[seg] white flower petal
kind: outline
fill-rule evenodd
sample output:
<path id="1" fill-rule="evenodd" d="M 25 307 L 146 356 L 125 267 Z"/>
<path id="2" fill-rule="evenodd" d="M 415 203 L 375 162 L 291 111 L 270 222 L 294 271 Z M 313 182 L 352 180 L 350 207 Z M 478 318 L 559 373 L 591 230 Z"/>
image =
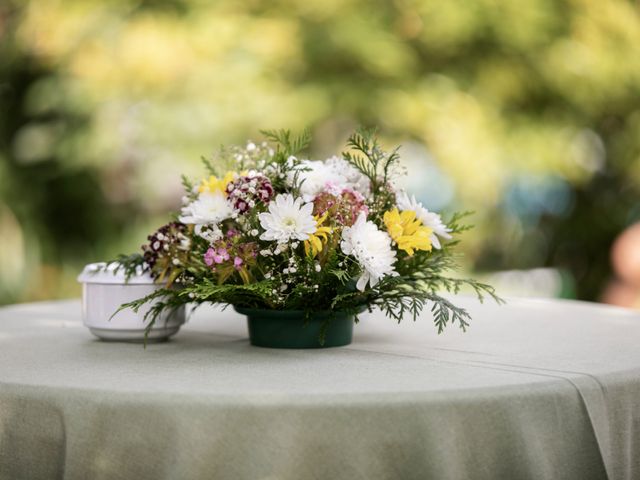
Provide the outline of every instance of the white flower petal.
<path id="1" fill-rule="evenodd" d="M 366 220 L 366 215 L 361 213 L 353 226 L 344 228 L 342 233 L 341 248 L 344 253 L 355 257 L 363 270 L 363 275 L 358 279 L 357 288 L 364 291 L 367 283 L 374 287 L 383 276 L 396 274 L 393 265 L 396 259 L 395 251 L 391 248 L 391 238 L 387 233 L 379 230 L 373 222 Z"/>
<path id="2" fill-rule="evenodd" d="M 430 238 L 435 249 L 441 249 L 441 244 L 436 235 L 445 239 L 451 239 L 452 237 L 449 233 L 451 230 L 443 223 L 440 215 L 434 212 L 431 212 L 423 206 L 421 202 L 417 201 L 414 196 L 409 197 L 406 192 L 401 192 L 396 195 L 397 204 L 400 210 L 411 210 L 416 212 L 416 216 L 423 224 L 425 226 L 431 229 L 433 233 Z"/>
<path id="3" fill-rule="evenodd" d="M 295 198 L 289 194 L 279 194 L 269 205 L 269 212 L 262 213 L 258 216 L 260 224 L 265 231 L 260 238 L 264 240 L 271 241 L 275 240 L 281 243 L 285 243 L 294 240 L 307 240 L 311 234 L 316 231 L 316 222 L 312 214 L 313 208 L 313 204 L 304 204 L 301 198 Z"/>
<path id="4" fill-rule="evenodd" d="M 368 282 L 369 282 L 369 274 L 365 272 L 359 277 L 359 278 L 356 284 L 356 288 L 360 291 L 364 291 Z"/>
<path id="5" fill-rule="evenodd" d="M 217 224 L 233 215 L 233 208 L 226 199 L 222 192 L 202 192 L 198 198 L 182 208 L 179 220 L 185 224 L 194 224 L 198 225 L 207 224 Z"/>
<path id="6" fill-rule="evenodd" d="M 296 178 L 300 185 L 300 193 L 304 201 L 311 201 L 320 193 L 324 191 L 334 192 L 338 194 L 347 188 L 353 189 L 366 197 L 370 192 L 370 183 L 368 178 L 343 159 L 335 156 L 323 161 L 302 160 L 297 168 L 291 170 L 287 177 L 287 182 L 292 186 Z"/>

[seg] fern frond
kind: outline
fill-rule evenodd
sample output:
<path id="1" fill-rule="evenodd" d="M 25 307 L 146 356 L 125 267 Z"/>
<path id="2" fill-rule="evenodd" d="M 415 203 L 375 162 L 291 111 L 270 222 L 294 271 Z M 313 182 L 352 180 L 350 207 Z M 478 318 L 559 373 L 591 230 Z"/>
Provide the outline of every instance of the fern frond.
<path id="1" fill-rule="evenodd" d="M 210 160 L 203 156 L 200 156 L 201 160 L 205 168 L 205 170 L 210 174 L 208 175 L 218 176 L 216 168 L 213 165 Z"/>

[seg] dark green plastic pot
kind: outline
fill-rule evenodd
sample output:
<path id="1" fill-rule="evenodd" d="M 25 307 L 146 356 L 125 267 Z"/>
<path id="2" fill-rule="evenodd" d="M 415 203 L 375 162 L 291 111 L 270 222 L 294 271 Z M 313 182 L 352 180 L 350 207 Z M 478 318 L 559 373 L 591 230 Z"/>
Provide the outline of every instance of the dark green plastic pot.
<path id="1" fill-rule="evenodd" d="M 274 348 L 302 349 L 336 347 L 350 344 L 352 340 L 354 320 L 354 315 L 341 312 L 333 312 L 329 311 L 315 312 L 305 318 L 305 311 L 289 310 L 271 310 L 234 307 L 237 312 L 247 316 L 250 342 L 254 346 Z M 320 343 L 323 326 L 325 327 L 324 342 Z"/>

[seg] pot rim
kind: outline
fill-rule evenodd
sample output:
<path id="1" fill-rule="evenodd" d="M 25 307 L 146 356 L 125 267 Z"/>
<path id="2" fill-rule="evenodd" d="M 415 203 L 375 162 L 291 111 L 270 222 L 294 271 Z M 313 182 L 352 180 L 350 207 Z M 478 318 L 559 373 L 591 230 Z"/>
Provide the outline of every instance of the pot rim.
<path id="1" fill-rule="evenodd" d="M 243 307 L 232 305 L 234 310 L 239 313 L 248 316 L 253 314 L 270 313 L 276 313 L 283 316 L 290 317 L 298 317 L 304 315 L 309 312 L 314 316 L 323 316 L 321 317 L 329 316 L 333 314 L 339 315 L 343 314 L 347 314 L 347 312 L 340 310 L 291 310 L 269 309 L 259 308 Z M 356 315 L 362 313 L 368 309 L 368 305 L 362 305 L 354 312 L 349 315 Z"/>
<path id="2" fill-rule="evenodd" d="M 148 272 L 142 272 L 142 268 L 138 268 L 136 274 L 127 279 L 124 271 L 117 268 L 121 265 L 117 262 L 111 263 L 105 270 L 106 261 L 87 264 L 77 278 L 77 282 L 85 284 L 110 285 L 156 285 L 155 281 Z"/>

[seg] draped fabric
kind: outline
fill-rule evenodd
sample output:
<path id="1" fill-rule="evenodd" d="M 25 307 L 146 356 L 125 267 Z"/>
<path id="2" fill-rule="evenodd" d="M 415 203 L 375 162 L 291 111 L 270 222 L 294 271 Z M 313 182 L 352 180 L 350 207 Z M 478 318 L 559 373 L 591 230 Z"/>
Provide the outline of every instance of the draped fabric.
<path id="1" fill-rule="evenodd" d="M 417 322 L 407 319 L 398 325 L 378 312 L 362 315 L 351 346 L 324 350 L 274 350 L 249 346 L 244 318 L 231 310 L 202 307 L 170 342 L 146 346 L 95 340 L 81 323 L 79 301 L 17 305 L 0 309 L 0 479 L 377 479 L 640 479 L 640 315 L 629 311 L 571 301 L 513 300 L 501 307 L 458 296 L 455 301 L 467 307 L 475 318 L 466 334 L 453 326 L 438 336 L 427 312 Z"/>

